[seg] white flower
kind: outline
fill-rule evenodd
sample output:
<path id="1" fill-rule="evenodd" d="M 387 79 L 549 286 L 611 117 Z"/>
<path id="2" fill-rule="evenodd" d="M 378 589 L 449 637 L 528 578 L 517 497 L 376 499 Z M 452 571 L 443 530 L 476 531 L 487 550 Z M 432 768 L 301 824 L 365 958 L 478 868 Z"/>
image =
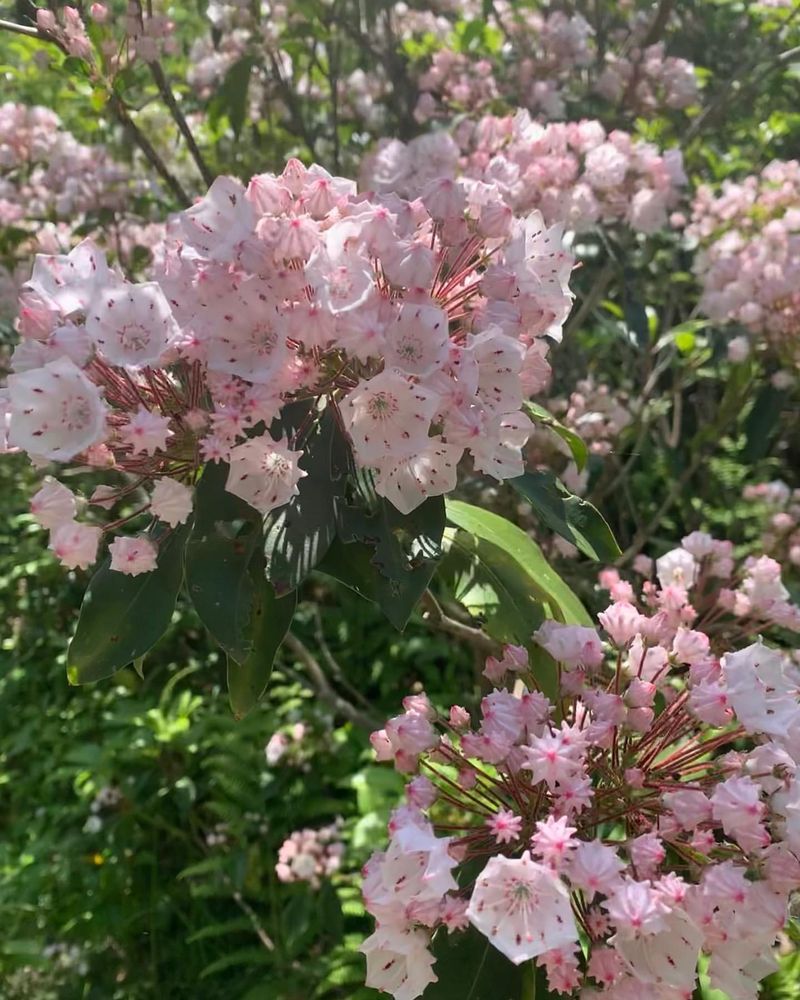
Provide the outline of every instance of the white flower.
<path id="1" fill-rule="evenodd" d="M 112 288 L 100 288 L 90 304 L 86 321 L 86 330 L 107 361 L 119 366 L 138 366 L 156 364 L 177 333 L 177 327 L 168 301 L 157 282 L 147 282 Z"/>
<path id="2" fill-rule="evenodd" d="M 8 394 L 10 413 L 9 444 L 23 449 L 31 454 L 58 461 L 67 461 L 105 437 L 106 408 L 101 398 L 101 392 L 69 358 L 61 358 L 47 364 L 42 368 L 10 376 L 8 380 Z"/>
<path id="3" fill-rule="evenodd" d="M 288 502 L 298 491 L 297 482 L 308 473 L 299 468 L 298 461 L 303 451 L 292 451 L 284 441 L 275 442 L 267 435 L 247 441 L 230 450 L 230 469 L 226 486 L 227 491 L 243 499 L 261 513 L 265 513 Z"/>
<path id="4" fill-rule="evenodd" d="M 432 969 L 435 960 L 427 948 L 429 937 L 423 930 L 402 930 L 388 927 L 379 929 L 363 942 L 360 949 L 366 956 L 367 966 L 366 986 L 389 993 L 397 1000 L 414 1000 L 422 995 L 427 986 L 438 980 Z"/>
<path id="5" fill-rule="evenodd" d="M 519 860 L 498 856 L 492 857 L 478 877 L 467 913 L 471 923 L 497 948 L 516 965 L 554 949 L 578 945 L 578 935 L 570 903 L 569 893 L 563 881 L 550 869 L 531 860 L 530 853 L 526 851 Z"/>
<path id="6" fill-rule="evenodd" d="M 698 567 L 694 556 L 684 548 L 677 548 L 668 552 L 656 561 L 656 571 L 661 587 L 678 586 L 690 589 L 694 584 Z"/>
<path id="7" fill-rule="evenodd" d="M 44 301 L 57 307 L 65 318 L 85 311 L 97 288 L 113 286 L 116 276 L 109 270 L 104 253 L 90 239 L 80 242 L 67 256 L 36 254 L 29 287 L 40 295 Z"/>
<path id="8" fill-rule="evenodd" d="M 345 398 L 341 405 L 342 415 L 360 461 L 363 465 L 375 465 L 411 457 L 426 446 L 430 424 L 438 405 L 437 395 L 422 386 L 413 384 L 399 372 L 388 370 L 362 383 Z"/>
<path id="9" fill-rule="evenodd" d="M 157 481 L 151 496 L 151 512 L 158 518 L 174 527 L 186 521 L 193 508 L 193 494 L 190 488 L 170 478 L 164 477 Z"/>
<path id="10" fill-rule="evenodd" d="M 214 181 L 206 195 L 180 216 L 180 223 L 186 242 L 209 259 L 224 262 L 232 260 L 239 244 L 253 233 L 254 210 L 246 199 L 244 189 L 239 182 L 230 177 L 220 176 Z"/>

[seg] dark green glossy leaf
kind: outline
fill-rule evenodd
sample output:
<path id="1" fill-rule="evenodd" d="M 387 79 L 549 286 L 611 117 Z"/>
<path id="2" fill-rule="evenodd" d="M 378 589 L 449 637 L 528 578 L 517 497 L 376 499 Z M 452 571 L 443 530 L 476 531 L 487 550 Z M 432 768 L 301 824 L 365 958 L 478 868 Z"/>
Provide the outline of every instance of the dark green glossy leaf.
<path id="1" fill-rule="evenodd" d="M 270 584 L 262 578 L 260 586 L 256 592 L 252 620 L 253 651 L 240 663 L 228 656 L 227 677 L 230 704 L 235 717 L 240 720 L 255 706 L 263 695 L 271 675 L 276 654 L 291 624 L 297 602 L 297 594 L 293 591 L 278 598 Z M 256 560 L 253 569 L 254 576 L 260 572 L 260 560 Z"/>
<path id="2" fill-rule="evenodd" d="M 304 454 L 298 465 L 308 474 L 298 482 L 298 495 L 285 505 L 267 516 L 264 523 L 264 548 L 267 576 L 279 594 L 295 588 L 322 559 L 336 534 L 336 505 L 344 490 L 346 462 L 346 445 L 337 424 L 327 409 L 321 416 L 313 431 L 304 443 Z"/>
<path id="3" fill-rule="evenodd" d="M 336 537 L 318 568 L 319 570 L 336 579 L 364 598 L 378 605 L 391 624 L 402 631 L 407 623 L 415 606 L 427 587 L 436 565 L 425 563 L 415 569 L 408 570 L 394 578 L 386 577 L 374 564 L 375 548 L 363 542 L 354 541 L 346 544 Z"/>
<path id="4" fill-rule="evenodd" d="M 534 629 L 544 609 L 548 616 L 567 623 L 590 625 L 591 619 L 575 594 L 547 562 L 539 547 L 524 531 L 501 516 L 460 501 L 448 500 L 446 505 L 447 521 L 461 531 L 449 533 L 449 549 L 458 548 L 470 574 L 461 580 L 461 594 L 466 595 L 473 586 L 473 601 L 477 603 L 478 588 L 484 588 L 487 596 L 494 592 L 490 607 L 497 631 L 494 637 L 501 641 L 525 642 L 529 637 L 532 622 Z"/>
<path id="5" fill-rule="evenodd" d="M 211 102 L 209 108 L 209 117 L 212 124 L 216 123 L 223 114 L 227 117 L 235 136 L 240 134 L 247 115 L 247 100 L 250 81 L 255 61 L 252 56 L 246 55 L 233 64 L 227 72 L 224 80 Z"/>
<path id="6" fill-rule="evenodd" d="M 577 467 L 579 471 L 583 470 L 588 459 L 588 449 L 584 441 L 573 431 L 565 426 L 543 407 L 531 401 L 525 401 L 524 407 L 532 419 L 536 422 L 547 427 L 567 444 Z"/>
<path id="7" fill-rule="evenodd" d="M 486 938 L 470 926 L 466 931 L 448 935 L 443 929 L 437 932 L 433 941 L 432 950 L 436 960 L 434 971 L 438 977 L 438 982 L 430 985 L 423 993 L 423 1000 L 452 1000 L 457 997 L 461 1000 L 519 1000 L 522 995 L 522 971 L 498 951 Z"/>
<path id="8" fill-rule="evenodd" d="M 778 389 L 768 383 L 759 392 L 745 422 L 746 444 L 741 458 L 746 462 L 755 462 L 767 455 L 771 443 L 779 426 L 780 417 L 788 398 L 788 391 Z"/>
<path id="9" fill-rule="evenodd" d="M 68 677 L 72 683 L 81 684 L 105 678 L 145 655 L 163 635 L 170 623 L 183 577 L 183 553 L 189 531 L 188 523 L 166 535 L 159 548 L 157 568 L 151 572 L 130 576 L 110 569 L 110 558 L 106 559 L 93 577 L 84 597 L 75 634 L 69 646 L 67 657 Z"/>
<path id="10" fill-rule="evenodd" d="M 428 585 L 441 555 L 441 545 L 445 522 L 443 497 L 434 497 L 427 500 L 409 515 L 402 515 L 387 501 L 380 499 L 374 511 L 342 505 L 339 509 L 339 536 L 319 568 L 378 605 L 392 624 L 402 631 L 416 603 Z"/>
<path id="11" fill-rule="evenodd" d="M 250 566 L 254 553 L 261 545 L 260 515 L 244 501 L 224 490 L 229 468 L 225 463 L 211 463 L 206 466 L 195 492 L 195 522 L 186 547 L 186 578 L 189 595 L 201 621 L 224 650 L 237 661 L 245 660 L 252 648 L 252 617 L 254 589 Z"/>
<path id="12" fill-rule="evenodd" d="M 574 495 L 549 471 L 534 471 L 508 481 L 531 505 L 542 521 L 555 532 L 569 541 L 590 558 L 599 561 L 611 561 L 620 555 L 620 549 L 608 525 L 602 516 L 590 502 Z"/>

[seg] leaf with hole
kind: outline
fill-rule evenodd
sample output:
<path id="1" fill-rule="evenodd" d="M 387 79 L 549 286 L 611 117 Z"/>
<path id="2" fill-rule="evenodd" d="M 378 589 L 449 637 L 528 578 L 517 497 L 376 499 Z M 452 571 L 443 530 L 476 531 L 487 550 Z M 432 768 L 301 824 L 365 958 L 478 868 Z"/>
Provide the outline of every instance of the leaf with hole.
<path id="1" fill-rule="evenodd" d="M 236 660 L 245 660 L 252 648 L 252 618 L 254 594 L 254 585 L 250 569 L 254 553 L 261 548 L 261 519 L 259 513 L 242 500 L 224 490 L 229 467 L 224 463 L 208 463 L 195 489 L 195 520 L 186 548 L 185 570 L 188 593 L 203 624 L 224 650 Z"/>
<path id="2" fill-rule="evenodd" d="M 156 568 L 150 572 L 132 576 L 110 569 L 110 557 L 106 559 L 94 575 L 84 597 L 77 626 L 67 652 L 67 671 L 71 683 L 81 684 L 102 679 L 144 656 L 157 642 L 169 626 L 183 578 L 183 554 L 190 527 L 189 523 L 169 532 L 159 528 L 152 536 L 159 545 Z"/>
<path id="3" fill-rule="evenodd" d="M 297 595 L 294 591 L 277 598 L 271 584 L 262 578 L 254 596 L 253 621 L 253 644 L 251 653 L 240 663 L 228 656 L 227 675 L 229 699 L 235 718 L 241 719 L 256 705 L 263 695 L 269 682 L 277 652 L 291 625 L 297 602 Z M 254 576 L 260 572 L 260 560 L 256 559 L 253 569 Z"/>

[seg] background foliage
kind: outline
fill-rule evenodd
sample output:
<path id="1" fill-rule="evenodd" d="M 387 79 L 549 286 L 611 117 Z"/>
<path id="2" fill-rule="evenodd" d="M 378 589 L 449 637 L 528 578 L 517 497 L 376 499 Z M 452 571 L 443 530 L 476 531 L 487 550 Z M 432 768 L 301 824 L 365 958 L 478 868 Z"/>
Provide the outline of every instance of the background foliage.
<path id="1" fill-rule="evenodd" d="M 75 689 L 65 681 L 65 636 L 71 635 L 86 580 L 57 568 L 26 508 L 34 473 L 21 460 L 6 457 L 0 465 L 0 733 L 0 994 L 5 998 L 348 998 L 368 997 L 357 945 L 368 931 L 355 875 L 378 841 L 401 787 L 393 772 L 373 764 L 366 733 L 396 711 L 401 694 L 423 687 L 436 703 L 480 698 L 476 652 L 416 610 L 403 634 L 397 633 L 374 606 L 320 573 L 303 583 L 294 631 L 297 641 L 280 654 L 266 700 L 239 722 L 228 705 L 224 657 L 182 603 L 143 674 L 126 668 L 112 680 Z M 586 236 L 585 266 L 576 274 L 577 309 L 555 361 L 555 394 L 568 394 L 587 373 L 628 401 L 633 416 L 607 456 L 589 455 L 586 494 L 602 511 L 628 561 L 639 552 L 658 555 L 696 528 L 734 541 L 740 553 L 758 550 L 770 509 L 741 498 L 746 486 L 777 478 L 799 486 L 800 451 L 797 385 L 780 388 L 770 378 L 782 367 L 769 355 L 731 363 L 726 344 L 739 331 L 700 319 L 689 251 L 671 232 L 633 244 L 612 233 Z M 171 4 L 175 48 L 162 62 L 211 173 L 249 174 L 279 168 L 288 155 L 312 156 L 332 170 L 353 171 L 377 135 L 414 136 L 415 66 L 426 64 L 441 38 L 397 35 L 398 11 L 377 0 L 304 0 L 274 19 L 278 47 L 292 57 L 291 75 L 280 71 L 267 51 L 249 42 L 208 86 L 190 82 L 195 42 L 220 50 L 224 42 L 201 4 Z M 664 145 L 680 143 L 692 185 L 751 173 L 800 149 L 798 9 L 719 0 L 680 4 L 668 38 L 669 51 L 697 64 L 702 103 L 686 112 L 643 115 L 600 102 L 589 91 L 570 106 L 570 117 L 591 116 Z M 139 59 L 113 77 L 94 77 L 80 61 L 21 34 L 0 33 L 0 66 L 5 100 L 53 108 L 77 141 L 106 146 L 144 182 L 123 210 L 142 223 L 161 221 L 181 200 L 143 155 L 126 121 L 145 131 L 188 199 L 203 190 L 203 178 L 161 101 L 151 68 Z M 341 817 L 345 850 L 342 870 L 319 888 L 278 882 L 274 868 L 278 848 L 294 829 L 323 827 Z M 463 496 L 515 519 L 557 558 L 559 570 L 590 608 L 599 606 L 592 560 L 553 546 L 552 523 L 535 518 L 512 490 L 469 481 Z M 449 9 L 453 50 L 492 59 L 502 41 L 489 2 L 471 17 Z M 491 636 L 515 639 L 500 610 L 475 602 L 455 543 L 443 565 L 439 595 L 480 611 Z M 392 85 L 373 123 L 342 105 L 342 84 L 359 68 L 385 72 Z M 647 4 L 560 4 L 585 15 L 606 38 Z M 0 255 L 10 271 L 30 261 L 29 229 L 0 225 Z M 769 997 L 800 997 L 797 957 L 787 942 L 783 972 L 768 983 Z M 506 567 L 507 600 L 524 603 L 541 566 Z M 119 209 L 88 206 L 78 235 L 114 226 Z M 124 257 L 129 274 L 139 273 L 150 254 L 133 238 Z M 16 25 L 30 25 L 31 4 L 19 2 L 0 11 Z M 276 732 L 286 735 L 288 750 L 271 764 L 264 749 Z M 0 326 L 7 345 L 13 340 L 10 299 L 0 305 Z M 111 34 L 124 15 L 120 6 L 104 31 Z M 482 553 L 491 561 L 491 538 L 481 538 Z M 59 223 L 57 212 L 33 226 Z M 447 530 L 459 541 L 459 520 Z"/>

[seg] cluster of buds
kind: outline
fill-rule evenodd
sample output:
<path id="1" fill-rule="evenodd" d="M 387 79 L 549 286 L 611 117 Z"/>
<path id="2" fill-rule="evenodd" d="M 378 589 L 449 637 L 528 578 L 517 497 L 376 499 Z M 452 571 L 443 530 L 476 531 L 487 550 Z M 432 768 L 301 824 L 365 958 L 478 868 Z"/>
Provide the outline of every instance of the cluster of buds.
<path id="1" fill-rule="evenodd" d="M 548 381 L 548 342 L 558 338 L 572 299 L 567 284 L 572 266 L 558 227 L 548 229 L 538 212 L 517 220 L 492 184 L 468 189 L 448 177 L 431 182 L 419 200 L 409 202 L 392 195 L 358 196 L 354 183 L 293 159 L 280 176 L 259 175 L 246 188 L 229 177 L 218 177 L 205 197 L 170 222 L 151 282 L 130 283 L 109 267 L 102 252 L 86 240 L 66 256 L 38 256 L 21 300 L 18 326 L 22 337 L 1 402 L 7 414 L 8 447 L 24 450 L 37 462 L 102 469 L 115 477 L 88 498 L 92 506 L 110 509 L 136 491 L 148 491 L 138 509 L 102 527 L 77 519 L 79 500 L 67 486 L 50 478 L 33 500 L 33 514 L 51 533 L 51 548 L 67 566 L 85 568 L 95 560 L 103 532 L 145 515 L 160 521 L 162 535 L 190 518 L 196 477 L 206 462 L 228 462 L 227 489 L 264 515 L 297 495 L 307 424 L 276 440 L 267 429 L 288 402 L 304 401 L 313 419 L 329 407 L 360 468 L 372 470 L 376 491 L 403 513 L 455 488 L 458 462 L 469 451 L 475 468 L 500 480 L 523 473 L 522 449 L 533 427 L 521 404 Z M 110 545 L 111 569 L 134 574 L 154 569 L 158 552 L 152 534 L 118 536 Z"/>
<path id="2" fill-rule="evenodd" d="M 554 993 L 623 1000 L 646 995 L 665 1000 L 687 1000 L 697 986 L 699 957 L 705 955 L 711 985 L 740 1000 L 756 1000 L 759 981 L 774 968 L 773 946 L 786 921 L 788 897 L 800 884 L 800 669 L 784 652 L 758 641 L 736 651 L 662 607 L 643 611 L 620 599 L 597 617 L 602 629 L 546 621 L 532 638 L 549 656 L 547 665 L 529 666 L 524 648 L 510 647 L 487 663 L 486 674 L 494 689 L 482 700 L 478 719 L 459 704 L 440 712 L 423 693 L 406 698 L 403 712 L 371 737 L 378 756 L 409 776 L 405 802 L 389 819 L 389 847 L 372 855 L 364 870 L 363 896 L 378 926 L 365 944 L 368 984 L 403 1000 L 414 1000 L 436 977 L 430 939 L 473 927 L 514 964 L 537 962 Z M 674 568 L 661 563 L 662 590 L 677 591 Z"/>
<path id="3" fill-rule="evenodd" d="M 342 821 L 338 820 L 334 823 L 320 829 L 304 829 L 293 832 L 280 847 L 275 868 L 278 879 L 282 882 L 306 882 L 315 889 L 319 888 L 323 879 L 329 878 L 339 870 L 346 846 L 342 841 Z"/>

